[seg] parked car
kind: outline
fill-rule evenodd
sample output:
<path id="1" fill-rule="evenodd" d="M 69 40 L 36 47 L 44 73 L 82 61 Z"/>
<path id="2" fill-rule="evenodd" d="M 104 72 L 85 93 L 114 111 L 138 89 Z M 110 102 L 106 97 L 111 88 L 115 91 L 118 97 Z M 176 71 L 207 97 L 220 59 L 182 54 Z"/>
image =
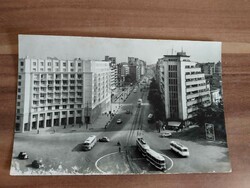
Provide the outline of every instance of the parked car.
<path id="1" fill-rule="evenodd" d="M 111 140 L 107 137 L 103 137 L 99 139 L 99 142 L 109 142 Z"/>
<path id="2" fill-rule="evenodd" d="M 116 123 L 119 124 L 123 123 L 122 122 L 121 118 L 120 120 L 119 118 Z"/>
<path id="3" fill-rule="evenodd" d="M 173 135 L 169 132 L 164 132 L 166 133 L 161 133 L 161 135 L 160 135 L 162 138 L 167 137 L 169 137 Z"/>
<path id="4" fill-rule="evenodd" d="M 37 169 L 42 168 L 44 168 L 44 163 L 43 165 L 41 161 L 34 160 L 32 163 L 32 167 Z"/>
<path id="5" fill-rule="evenodd" d="M 21 160 L 28 159 L 29 158 L 26 152 L 20 152 L 18 156 L 18 159 L 23 159 Z"/>

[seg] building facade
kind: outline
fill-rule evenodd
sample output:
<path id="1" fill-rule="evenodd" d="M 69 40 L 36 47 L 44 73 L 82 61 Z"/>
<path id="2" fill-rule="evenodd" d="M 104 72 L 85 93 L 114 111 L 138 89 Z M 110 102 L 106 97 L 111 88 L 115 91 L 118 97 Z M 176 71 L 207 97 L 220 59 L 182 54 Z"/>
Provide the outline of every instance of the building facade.
<path id="1" fill-rule="evenodd" d="M 128 61 L 129 71 L 131 77 L 134 82 L 138 82 L 145 73 L 146 66 L 146 62 L 137 58 L 133 57 L 128 57 Z"/>
<path id="2" fill-rule="evenodd" d="M 166 55 L 162 58 L 158 60 L 156 68 L 156 79 L 159 85 L 162 99 L 165 104 L 166 118 L 169 120 L 179 120 L 184 121 L 196 116 L 197 111 L 200 105 L 207 106 L 211 105 L 211 100 L 210 87 L 207 83 L 205 79 L 205 74 L 201 73 L 201 69 L 196 67 L 196 63 L 190 61 L 190 57 L 184 52 L 179 52 L 175 55 Z"/>
<path id="3" fill-rule="evenodd" d="M 201 68 L 201 72 L 205 74 L 205 76 L 213 76 L 215 72 L 215 63 L 213 62 L 210 62 L 206 63 L 197 63 L 197 67 L 200 67 Z"/>
<path id="4" fill-rule="evenodd" d="M 118 84 L 119 86 L 123 86 L 125 82 L 125 78 L 129 73 L 129 68 L 128 63 L 124 62 L 117 64 L 117 71 L 118 75 L 117 76 L 118 80 Z"/>
<path id="5" fill-rule="evenodd" d="M 76 124 L 89 123 L 93 122 L 98 117 L 101 112 L 109 111 L 111 94 L 110 89 L 110 75 L 109 62 L 85 60 L 78 59 L 70 60 L 46 59 L 37 59 L 24 58 L 19 59 L 18 74 L 17 102 L 16 117 L 16 131 L 21 132 L 35 130 L 49 127 L 65 125 L 64 126 Z"/>
<path id="6" fill-rule="evenodd" d="M 117 79 L 118 81 L 117 68 L 116 57 L 105 56 L 105 61 L 110 61 L 111 77 L 110 82 L 110 86 L 112 90 L 116 88 L 117 85 L 118 87 L 118 83 Z"/>

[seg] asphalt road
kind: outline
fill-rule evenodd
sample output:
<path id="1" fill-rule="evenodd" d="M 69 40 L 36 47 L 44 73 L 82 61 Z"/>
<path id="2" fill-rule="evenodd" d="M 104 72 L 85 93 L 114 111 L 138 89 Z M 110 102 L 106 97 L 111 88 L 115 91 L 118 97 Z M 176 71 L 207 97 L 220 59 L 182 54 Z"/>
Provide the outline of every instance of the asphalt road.
<path id="1" fill-rule="evenodd" d="M 11 170 L 11 174 L 15 175 L 26 174 L 31 174 L 35 175 L 40 174 L 54 175 L 67 174 L 98 174 L 107 173 L 112 174 L 133 173 L 163 173 L 153 167 L 141 156 L 136 147 L 135 139 L 139 136 L 143 136 L 152 149 L 166 156 L 168 170 L 164 173 L 179 173 L 202 172 L 218 172 L 229 171 L 230 167 L 228 155 L 228 149 L 225 147 L 204 142 L 200 143 L 175 139 L 188 147 L 190 151 L 190 157 L 186 158 L 182 158 L 170 150 L 169 144 L 172 138 L 161 138 L 154 125 L 147 122 L 147 115 L 153 111 L 148 103 L 147 98 L 147 91 L 142 92 L 137 87 L 137 93 L 132 92 L 128 97 L 125 102 L 121 103 L 121 107 L 106 130 L 103 128 L 85 132 L 57 132 L 54 134 L 34 134 L 30 133 L 20 134 L 15 134 L 15 137 Z M 94 134 L 99 138 L 105 136 L 109 137 L 111 141 L 107 143 L 98 142 L 92 150 L 88 151 L 82 151 L 82 143 L 87 137 Z M 33 169 L 30 165 L 34 159 L 41 160 L 45 167 L 42 169 Z M 26 151 L 29 155 L 29 159 L 23 161 L 16 158 L 20 151 Z M 137 100 L 142 97 L 142 105 L 139 109 L 137 106 Z M 123 123 L 119 124 L 116 123 L 117 119 L 122 119 Z M 121 152 L 119 152 L 118 141 L 121 143 Z M 126 110 L 132 111 L 132 114 L 126 114 Z M 126 155 L 126 151 L 129 151 L 130 156 Z M 99 126 L 104 128 L 104 125 Z"/>

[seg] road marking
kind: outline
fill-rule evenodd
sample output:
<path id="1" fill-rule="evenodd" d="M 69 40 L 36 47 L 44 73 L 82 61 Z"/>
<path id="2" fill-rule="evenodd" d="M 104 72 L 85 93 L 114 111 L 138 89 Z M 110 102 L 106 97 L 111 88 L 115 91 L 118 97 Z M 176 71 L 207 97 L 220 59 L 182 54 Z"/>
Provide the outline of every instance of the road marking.
<path id="1" fill-rule="evenodd" d="M 163 153 L 159 153 L 169 159 L 171 162 L 171 166 L 166 170 L 170 170 L 173 166 L 174 163 L 172 159 L 164 154 Z"/>
<path id="2" fill-rule="evenodd" d="M 95 166 L 98 171 L 104 174 L 109 174 L 109 173 L 102 170 L 98 167 L 98 162 L 102 159 L 108 156 L 113 155 L 118 153 L 120 152 L 112 152 L 114 153 L 110 153 L 103 156 L 96 160 L 98 161 L 95 162 Z M 173 166 L 174 164 L 173 160 L 169 157 L 162 153 L 159 153 L 162 155 L 167 158 L 171 161 L 171 165 L 170 166 L 167 170 L 169 171 Z M 135 160 L 140 160 L 145 158 L 138 158 Z M 123 150 L 122 152 L 124 152 Z"/>
<path id="3" fill-rule="evenodd" d="M 120 152 L 112 152 L 114 153 L 110 153 L 103 156 L 96 160 L 98 161 L 95 162 L 95 166 L 98 171 L 104 174 L 110 174 L 107 172 L 105 172 L 98 167 L 98 162 L 102 159 L 106 157 L 114 154 L 118 153 Z M 123 150 L 121 153 L 124 152 Z"/>

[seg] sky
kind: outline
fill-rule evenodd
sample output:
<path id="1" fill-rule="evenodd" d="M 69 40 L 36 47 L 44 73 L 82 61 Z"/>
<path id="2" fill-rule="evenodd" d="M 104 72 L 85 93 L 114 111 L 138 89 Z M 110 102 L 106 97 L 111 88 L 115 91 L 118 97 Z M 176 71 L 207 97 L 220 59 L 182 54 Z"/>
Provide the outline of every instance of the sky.
<path id="1" fill-rule="evenodd" d="M 187 53 L 192 61 L 203 63 L 208 62 L 216 62 L 221 61 L 221 43 L 219 42 L 184 41 L 172 40 L 160 40 L 138 39 L 105 38 L 93 37 L 78 37 L 62 36 L 40 35 L 19 35 L 19 58 L 23 58 L 27 56 L 31 58 L 44 59 L 48 57 L 56 57 L 63 60 L 70 60 L 77 58 L 96 60 L 103 60 L 106 55 L 113 57 L 116 57 L 117 63 L 123 62 L 127 62 L 128 57 L 136 57 L 143 60 L 148 64 L 155 64 L 159 58 L 163 57 L 163 55 L 174 55 L 182 50 Z"/>

